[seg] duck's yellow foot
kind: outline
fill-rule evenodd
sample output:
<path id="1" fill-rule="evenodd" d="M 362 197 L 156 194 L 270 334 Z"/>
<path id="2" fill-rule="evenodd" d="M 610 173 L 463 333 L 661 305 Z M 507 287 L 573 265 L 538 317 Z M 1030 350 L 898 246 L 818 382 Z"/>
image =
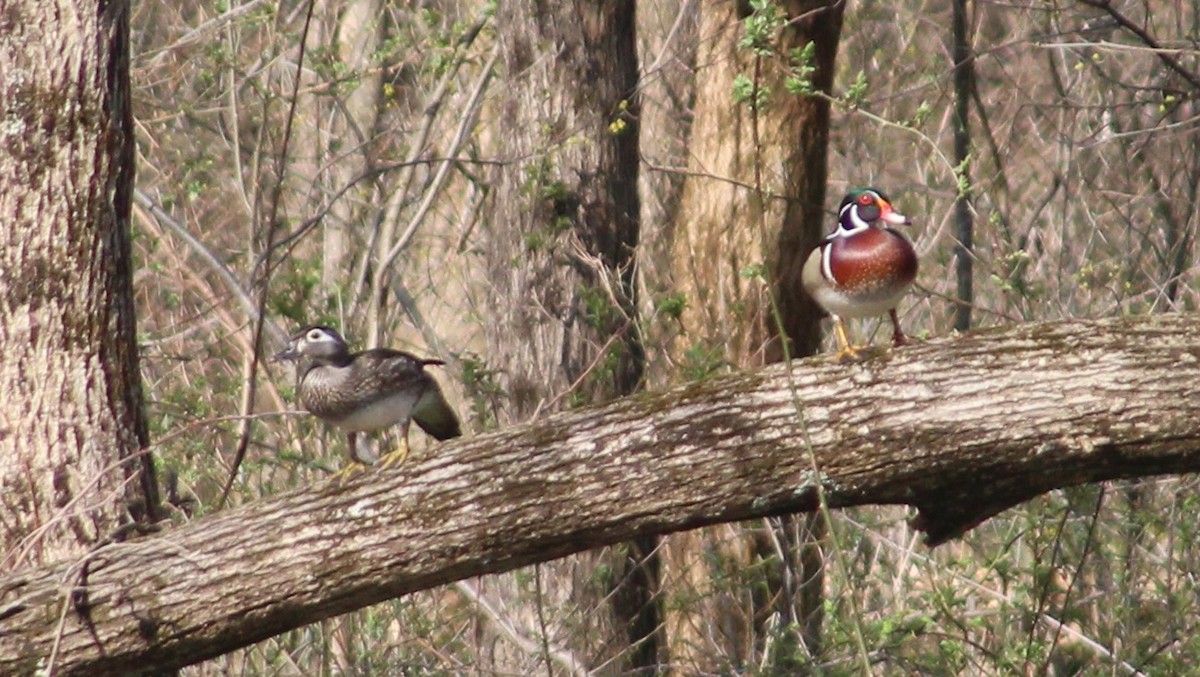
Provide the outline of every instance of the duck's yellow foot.
<path id="1" fill-rule="evenodd" d="M 857 362 L 864 358 L 863 353 L 864 348 L 856 347 L 846 343 L 835 355 L 835 361 L 843 364 Z"/>
<path id="2" fill-rule="evenodd" d="M 845 327 L 844 321 L 840 317 L 833 315 L 835 335 L 839 349 L 834 358 L 837 363 L 847 363 L 856 361 L 860 359 L 860 349 L 852 345 L 849 340 Z"/>
<path id="3" fill-rule="evenodd" d="M 368 467 L 364 464 L 356 461 L 352 461 L 330 477 L 331 481 L 340 484 L 348 480 L 356 474 L 364 472 Z"/>
<path id="4" fill-rule="evenodd" d="M 403 441 L 397 450 L 385 455 L 380 459 L 382 468 L 387 468 L 395 464 L 401 464 L 405 462 L 409 454 L 409 448 L 407 441 Z"/>

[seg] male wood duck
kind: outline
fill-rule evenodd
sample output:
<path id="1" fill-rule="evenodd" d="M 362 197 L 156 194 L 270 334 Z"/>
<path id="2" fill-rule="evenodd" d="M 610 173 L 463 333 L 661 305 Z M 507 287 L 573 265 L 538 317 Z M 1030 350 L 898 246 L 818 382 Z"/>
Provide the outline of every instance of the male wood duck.
<path id="1" fill-rule="evenodd" d="M 803 286 L 808 294 L 832 316 L 839 348 L 838 359 L 843 360 L 856 358 L 860 349 L 850 345 L 843 319 L 877 316 L 887 312 L 893 325 L 893 344 L 898 346 L 906 342 L 895 311 L 898 303 L 909 291 L 918 271 L 918 260 L 913 245 L 899 232 L 882 224 L 910 225 L 910 219 L 894 210 L 890 201 L 882 191 L 872 188 L 859 188 L 848 193 L 841 202 L 837 229 L 822 241 L 806 260 L 802 275 Z"/>
<path id="2" fill-rule="evenodd" d="M 445 364 L 437 359 L 422 359 L 406 352 L 380 348 L 351 353 L 345 340 L 336 330 L 325 326 L 309 326 L 293 335 L 284 350 L 274 355 L 274 361 L 299 361 L 297 395 L 306 410 L 347 433 L 350 464 L 337 476 L 346 477 L 375 461 L 356 448 L 357 434 L 385 429 L 397 424 L 401 426 L 400 448 L 382 458 L 384 467 L 406 459 L 409 451 L 408 434 L 410 422 L 415 421 L 424 431 L 440 441 L 461 436 L 459 419 L 445 399 L 438 384 L 424 367 Z"/>

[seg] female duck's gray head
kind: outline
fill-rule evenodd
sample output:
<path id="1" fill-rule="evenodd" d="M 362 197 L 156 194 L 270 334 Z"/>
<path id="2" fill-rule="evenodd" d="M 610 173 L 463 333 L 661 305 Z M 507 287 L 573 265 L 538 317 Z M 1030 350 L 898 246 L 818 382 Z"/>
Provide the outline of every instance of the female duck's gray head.
<path id="1" fill-rule="evenodd" d="M 295 361 L 307 356 L 320 363 L 334 363 L 342 361 L 349 356 L 349 349 L 343 337 L 335 330 L 329 327 L 317 325 L 304 328 L 292 336 L 284 349 L 273 356 L 273 361 Z"/>

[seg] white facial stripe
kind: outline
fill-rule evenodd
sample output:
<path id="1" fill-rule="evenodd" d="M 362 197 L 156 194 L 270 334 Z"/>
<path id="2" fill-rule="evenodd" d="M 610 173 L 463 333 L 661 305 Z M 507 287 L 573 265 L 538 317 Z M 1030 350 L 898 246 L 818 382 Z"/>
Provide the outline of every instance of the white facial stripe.
<path id="1" fill-rule="evenodd" d="M 832 243 L 828 243 L 823 245 L 821 253 L 821 271 L 824 278 L 828 281 L 837 284 L 831 269 L 831 259 Z"/>

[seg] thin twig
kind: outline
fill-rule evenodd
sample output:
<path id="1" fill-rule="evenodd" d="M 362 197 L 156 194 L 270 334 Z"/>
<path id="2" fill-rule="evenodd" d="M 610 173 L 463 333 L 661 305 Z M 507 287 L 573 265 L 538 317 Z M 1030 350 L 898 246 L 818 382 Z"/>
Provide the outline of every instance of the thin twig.
<path id="1" fill-rule="evenodd" d="M 263 341 L 265 307 L 269 296 L 269 285 L 272 269 L 270 252 L 276 233 L 279 206 L 282 196 L 288 150 L 299 97 L 297 93 L 302 77 L 300 68 L 304 61 L 307 39 L 313 15 L 316 0 L 309 0 L 300 40 L 297 61 L 297 73 L 294 83 L 279 154 L 276 160 L 276 183 L 273 190 L 267 224 L 267 234 L 265 248 L 267 253 L 259 270 L 260 283 L 257 315 L 254 322 L 254 335 L 242 405 L 242 416 L 252 415 L 256 390 L 260 348 Z M 253 418 L 244 418 L 230 474 L 223 489 L 218 505 L 218 510 L 224 505 L 248 446 Z"/>
<path id="2" fill-rule="evenodd" d="M 242 285 L 231 270 L 202 242 L 188 231 L 186 227 L 172 217 L 155 201 L 140 189 L 135 189 L 134 194 L 135 201 L 150 213 L 160 225 L 164 226 L 182 240 L 222 281 L 251 321 L 257 320 L 261 315 L 251 295 Z M 274 320 L 266 319 L 266 327 L 274 342 L 283 343 L 288 337 Z"/>
<path id="3" fill-rule="evenodd" d="M 1134 35 L 1148 47 L 1152 49 L 1162 63 L 1185 79 L 1195 90 L 1200 91 L 1200 76 L 1184 67 L 1180 62 L 1164 49 L 1158 41 L 1139 25 L 1113 6 L 1110 0 L 1079 0 L 1082 4 L 1103 10 L 1123 28 Z"/>
<path id="4" fill-rule="evenodd" d="M 590 675 L 583 662 L 568 650 L 557 647 L 549 647 L 548 640 L 540 644 L 518 630 L 514 622 L 508 617 L 500 612 L 485 596 L 466 581 L 458 581 L 453 586 L 477 607 L 494 627 L 507 637 L 523 652 L 533 655 L 546 655 L 556 663 L 566 669 L 568 673 L 580 677 L 586 677 Z"/>
<path id="5" fill-rule="evenodd" d="M 1146 677 L 1141 671 L 1128 663 L 1119 659 L 1112 650 L 1045 612 L 1036 614 L 1035 619 L 1052 630 L 1060 628 L 1063 632 L 1112 662 L 1114 666 L 1132 677 Z M 873 530 L 867 525 L 854 519 L 849 513 L 842 511 L 838 513 L 838 519 L 852 525 L 863 534 L 872 537 L 876 543 L 882 544 L 909 558 L 914 559 L 929 566 L 939 566 L 931 556 L 915 551 L 909 546 L 900 544 Z M 970 577 L 942 569 L 944 573 L 965 586 L 1015 608 L 1023 608 L 1024 603 L 1016 601 L 1006 594 L 988 587 Z"/>
<path id="6" fill-rule="evenodd" d="M 400 211 L 407 197 L 415 175 L 414 171 L 406 171 L 401 174 L 391 199 L 385 209 L 379 227 L 373 231 L 371 245 L 364 251 L 351 300 L 352 313 L 366 292 L 368 270 L 374 268 L 371 281 L 373 285 L 368 301 L 367 346 L 373 348 L 379 345 L 381 330 L 380 316 L 383 299 L 381 283 L 386 273 L 385 267 L 378 264 L 385 258 L 394 241 Z M 439 112 L 452 82 L 461 67 L 467 60 L 465 56 L 456 55 L 426 103 L 420 128 L 411 142 L 406 162 L 415 162 L 424 152 Z M 469 39 L 459 41 L 455 50 L 468 48 L 479 33 L 478 29 L 472 28 L 468 32 Z M 476 24 L 486 24 L 488 17 L 482 17 Z"/>
<path id="7" fill-rule="evenodd" d="M 251 0 L 245 4 L 236 7 L 202 23 L 170 44 L 153 52 L 142 54 L 140 58 L 153 57 L 149 64 L 152 69 L 161 65 L 163 60 L 172 52 L 190 44 L 196 43 L 208 38 L 209 34 L 226 24 L 230 23 L 260 6 L 265 4 L 265 0 Z"/>
<path id="8" fill-rule="evenodd" d="M 417 229 L 424 219 L 449 174 L 452 165 L 451 161 L 443 161 L 438 168 L 433 180 L 426 190 L 424 199 L 409 222 L 405 230 L 377 266 L 377 279 L 381 280 L 402 250 L 410 243 Z M 448 155 L 453 156 L 466 143 L 477 118 L 483 93 L 491 79 L 495 65 L 500 54 L 498 43 L 484 67 L 468 102 L 466 110 L 462 116 Z"/>

